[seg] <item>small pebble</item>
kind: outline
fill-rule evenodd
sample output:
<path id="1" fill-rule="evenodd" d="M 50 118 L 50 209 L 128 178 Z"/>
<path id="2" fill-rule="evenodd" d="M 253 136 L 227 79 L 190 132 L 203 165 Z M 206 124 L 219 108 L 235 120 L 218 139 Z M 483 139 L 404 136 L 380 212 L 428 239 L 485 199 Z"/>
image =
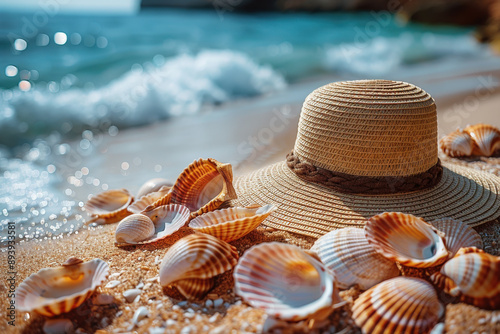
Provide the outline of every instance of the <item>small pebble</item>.
<path id="1" fill-rule="evenodd" d="M 49 319 L 44 322 L 43 329 L 44 333 L 49 334 L 58 334 L 73 333 L 74 330 L 73 325 L 71 321 L 67 319 Z"/>
<path id="2" fill-rule="evenodd" d="M 209 308 L 213 306 L 213 301 L 211 299 L 207 299 L 205 303 L 206 307 Z"/>
<path id="3" fill-rule="evenodd" d="M 165 332 L 165 328 L 157 327 L 151 327 L 153 328 L 149 328 L 149 333 L 152 334 L 163 334 Z"/>
<path id="4" fill-rule="evenodd" d="M 133 324 L 137 326 L 138 322 L 145 318 L 149 316 L 149 312 L 147 308 L 143 306 L 142 306 L 138 308 L 134 314 L 133 319 Z"/>
<path id="5" fill-rule="evenodd" d="M 188 313 L 190 312 L 184 314 L 185 319 L 186 318 L 191 319 L 195 317 L 195 314 L 193 313 Z"/>
<path id="6" fill-rule="evenodd" d="M 158 274 L 157 276 L 155 276 L 146 280 L 148 282 L 157 282 L 159 278 Z"/>
<path id="7" fill-rule="evenodd" d="M 119 277 L 121 273 L 114 273 L 110 275 L 109 274 L 109 279 L 113 279 L 118 277 L 118 275 Z"/>
<path id="8" fill-rule="evenodd" d="M 114 302 L 114 297 L 108 294 L 98 294 L 93 300 L 93 304 L 96 305 L 108 305 Z"/>
<path id="9" fill-rule="evenodd" d="M 109 282 L 105 285 L 105 288 L 113 288 L 117 286 L 122 282 L 117 280 L 113 280 Z"/>
<path id="10" fill-rule="evenodd" d="M 161 260 L 160 262 L 160 256 L 156 256 L 155 259 L 154 265 L 155 264 L 156 265 L 160 264 Z"/>
<path id="11" fill-rule="evenodd" d="M 144 287 L 144 283 L 141 281 L 136 287 L 136 289 L 142 289 Z"/>
<path id="12" fill-rule="evenodd" d="M 161 302 L 157 304 L 156 309 L 160 309 L 164 306 L 163 303 L 161 303 Z"/>
<path id="13" fill-rule="evenodd" d="M 75 334 L 85 334 L 87 333 L 84 329 L 80 327 L 81 328 L 78 328 L 75 332 Z"/>
<path id="14" fill-rule="evenodd" d="M 152 283 L 148 283 L 144 285 L 143 290 L 148 290 L 152 285 Z"/>
<path id="15" fill-rule="evenodd" d="M 181 307 L 187 306 L 186 305 L 189 303 L 187 301 L 182 301 L 177 304 Z"/>
<path id="16" fill-rule="evenodd" d="M 130 289 L 123 292 L 123 295 L 126 301 L 130 303 L 134 301 L 141 293 L 142 291 L 139 289 Z"/>
<path id="17" fill-rule="evenodd" d="M 227 301 L 226 303 L 225 301 L 224 306 L 226 309 L 230 307 L 230 305 Z"/>
<path id="18" fill-rule="evenodd" d="M 180 306 L 178 305 L 173 305 L 172 309 L 175 310 L 179 310 L 180 308 Z"/>
<path id="19" fill-rule="evenodd" d="M 223 299 L 219 298 L 219 299 L 214 300 L 214 307 L 217 308 L 223 305 L 224 302 Z"/>
<path id="20" fill-rule="evenodd" d="M 137 261 L 141 261 L 142 259 L 142 257 L 138 257 L 137 260 Z"/>
<path id="21" fill-rule="evenodd" d="M 212 323 L 216 322 L 218 320 L 219 316 L 218 312 L 217 314 L 216 312 L 214 315 L 209 318 L 209 322 Z"/>
<path id="22" fill-rule="evenodd" d="M 195 312 L 192 308 L 188 308 L 186 311 L 190 313 L 194 313 Z"/>
<path id="23" fill-rule="evenodd" d="M 180 333 L 183 334 L 189 334 L 193 331 L 193 327 L 189 326 L 187 326 L 183 328 Z"/>
<path id="24" fill-rule="evenodd" d="M 100 324 L 102 329 L 103 328 L 104 328 L 108 326 L 109 324 L 108 320 L 110 320 L 106 317 L 104 317 L 103 319 L 102 317 Z"/>
<path id="25" fill-rule="evenodd" d="M 168 319 L 166 322 L 167 327 L 175 325 L 175 324 L 178 322 L 172 319 Z"/>

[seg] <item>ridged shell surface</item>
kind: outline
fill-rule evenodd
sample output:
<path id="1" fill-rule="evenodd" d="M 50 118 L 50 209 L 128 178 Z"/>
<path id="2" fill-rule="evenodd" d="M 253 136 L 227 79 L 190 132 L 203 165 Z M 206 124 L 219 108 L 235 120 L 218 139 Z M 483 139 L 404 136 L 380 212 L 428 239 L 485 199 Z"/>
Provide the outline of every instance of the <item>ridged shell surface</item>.
<path id="1" fill-rule="evenodd" d="M 149 180 L 143 184 L 138 192 L 137 197 L 138 198 L 140 198 L 150 193 L 159 191 L 162 187 L 167 186 L 165 187 L 170 187 L 174 184 L 172 182 L 166 179 L 162 178 L 155 178 L 150 180 Z"/>
<path id="2" fill-rule="evenodd" d="M 235 207 L 213 211 L 201 215 L 190 221 L 189 226 L 196 231 L 212 235 L 224 241 L 229 242 L 241 238 L 251 232 L 263 222 L 276 208 L 274 205 L 264 205 L 266 206 L 242 207 Z"/>
<path id="3" fill-rule="evenodd" d="M 144 241 L 150 239 L 154 235 L 155 231 L 155 225 L 150 218 L 144 215 L 140 214 L 133 214 L 121 220 L 116 229 L 115 234 L 115 240 L 117 244 L 137 244 Z"/>
<path id="4" fill-rule="evenodd" d="M 361 328 L 364 333 L 380 334 L 385 333 L 429 333 L 445 310 L 439 302 L 437 295 L 432 285 L 423 280 L 418 278 L 402 277 L 398 277 L 382 282 L 361 294 L 352 307 L 353 314 L 352 316 L 357 326 Z"/>
<path id="5" fill-rule="evenodd" d="M 210 279 L 227 271 L 232 269 L 236 264 L 238 259 L 236 248 L 221 240 L 206 234 L 193 234 L 185 237 L 176 242 L 167 252 L 164 257 L 160 266 L 160 284 L 163 286 L 171 285 L 176 286 L 181 280 L 203 280 Z M 195 287 L 192 287 L 186 290 L 196 290 L 196 295 L 184 295 L 187 299 L 199 298 L 199 296 L 205 294 L 208 290 L 200 292 L 200 285 L 210 286 L 205 281 L 201 282 L 194 282 Z M 193 281 L 182 282 L 180 291 L 182 294 L 182 287 L 193 283 Z"/>
<path id="6" fill-rule="evenodd" d="M 318 261 L 296 246 L 275 242 L 255 245 L 244 253 L 234 271 L 235 287 L 236 293 L 253 307 L 263 309 L 267 314 L 280 319 L 295 321 L 306 319 L 324 319 L 334 310 L 335 304 L 341 301 L 332 274 Z"/>
<path id="7" fill-rule="evenodd" d="M 465 128 L 464 131 L 470 134 L 474 141 L 474 145 L 473 154 L 475 155 L 488 157 L 492 156 L 495 151 L 500 149 L 500 130 L 492 125 L 484 124 L 476 124 Z"/>
<path id="8" fill-rule="evenodd" d="M 118 190 L 109 190 L 94 196 L 86 202 L 84 208 L 90 216 L 102 219 L 100 222 L 106 222 L 108 221 L 115 222 L 115 218 L 119 220 L 130 214 L 127 210 L 128 206 L 133 202 L 133 198 L 126 189 L 120 189 Z"/>
<path id="9" fill-rule="evenodd" d="M 172 188 L 170 193 L 154 203 L 153 206 L 157 206 L 171 203 L 184 205 L 188 207 L 191 212 L 192 218 L 206 212 L 212 211 L 218 208 L 226 201 L 237 198 L 237 196 L 232 184 L 233 179 L 232 168 L 230 164 L 223 164 L 214 159 L 209 158 L 195 161 L 191 164 L 180 174 Z"/>
<path id="10" fill-rule="evenodd" d="M 435 273 L 431 276 L 431 280 L 441 289 L 447 293 L 454 296 L 459 296 L 462 301 L 483 308 L 496 310 L 500 308 L 500 257 L 495 256 L 482 252 L 473 252 L 462 254 L 459 253 L 454 258 L 445 263 L 440 272 Z"/>
<path id="11" fill-rule="evenodd" d="M 366 239 L 363 229 L 355 228 L 343 228 L 327 233 L 316 241 L 312 249 L 317 253 L 322 263 L 334 273 L 335 279 L 339 288 L 346 289 L 356 284 L 363 290 L 366 290 L 382 281 L 398 276 L 400 272 L 395 263 L 385 258 L 376 252 L 372 245 L 370 245 Z"/>
<path id="12" fill-rule="evenodd" d="M 104 261 L 100 259 L 95 259 L 90 261 L 76 264 L 53 268 L 45 268 L 36 273 L 31 275 L 22 282 L 16 290 L 16 305 L 19 311 L 34 311 L 42 315 L 51 317 L 68 312 L 82 304 L 96 289 L 106 278 L 108 274 L 109 268 L 108 264 Z"/>
<path id="13" fill-rule="evenodd" d="M 440 147 L 445 154 L 451 157 L 467 157 L 472 155 L 474 144 L 473 140 L 469 133 L 462 130 L 457 130 L 444 137 L 439 141 Z"/>
<path id="14" fill-rule="evenodd" d="M 450 257 L 452 257 L 457 253 L 460 248 L 467 247 L 473 247 L 482 248 L 483 246 L 482 240 L 480 235 L 472 228 L 465 223 L 449 218 L 444 218 L 439 220 L 433 221 L 431 224 L 440 231 L 446 235 L 444 236 L 446 247 L 450 253 Z"/>
<path id="15" fill-rule="evenodd" d="M 365 226 L 365 235 L 368 241 L 378 253 L 390 260 L 399 262 L 400 264 L 411 267 L 422 268 L 434 266 L 441 264 L 449 257 L 448 249 L 447 251 L 443 237 L 445 235 L 423 220 L 412 215 L 395 212 L 385 213 L 374 216 L 368 220 Z"/>
<path id="16" fill-rule="evenodd" d="M 171 188 L 170 186 L 162 186 L 158 191 L 149 193 L 141 197 L 129 206 L 127 210 L 132 213 L 141 213 L 152 204 L 167 195 Z"/>

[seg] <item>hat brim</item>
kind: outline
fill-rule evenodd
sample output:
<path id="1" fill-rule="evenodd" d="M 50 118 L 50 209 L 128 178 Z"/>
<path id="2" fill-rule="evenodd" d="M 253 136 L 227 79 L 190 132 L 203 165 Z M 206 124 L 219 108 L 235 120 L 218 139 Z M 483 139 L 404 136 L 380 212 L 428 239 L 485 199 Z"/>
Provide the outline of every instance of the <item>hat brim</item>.
<path id="1" fill-rule="evenodd" d="M 302 180 L 283 161 L 250 173 L 235 180 L 235 187 L 240 205 L 262 204 L 274 204 L 279 208 L 263 222 L 267 226 L 303 235 L 318 237 L 332 230 L 347 227 L 363 227 L 367 219 L 383 212 L 400 212 L 412 214 L 429 221 L 446 217 L 462 221 L 471 226 L 476 226 L 498 218 L 500 214 L 500 178 L 493 175 L 454 165 L 443 164 L 443 177 L 437 185 L 427 190 L 401 194 L 383 195 L 361 195 L 341 193 L 320 185 Z"/>

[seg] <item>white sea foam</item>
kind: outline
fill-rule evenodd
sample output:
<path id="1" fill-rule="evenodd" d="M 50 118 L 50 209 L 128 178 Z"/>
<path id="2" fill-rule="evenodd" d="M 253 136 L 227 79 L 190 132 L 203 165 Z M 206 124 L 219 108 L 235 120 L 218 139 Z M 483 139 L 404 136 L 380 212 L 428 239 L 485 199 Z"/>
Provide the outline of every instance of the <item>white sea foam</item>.
<path id="1" fill-rule="evenodd" d="M 160 66 L 149 63 L 134 68 L 121 77 L 101 87 L 89 90 L 74 88 L 53 93 L 46 89 L 34 89 L 28 92 L 14 91 L 0 91 L 4 98 L 0 100 L 0 142 L 9 146 L 19 144 L 11 141 L 13 138 L 29 140 L 41 135 L 47 135 L 54 131 L 65 133 L 70 129 L 75 133 L 80 133 L 86 128 L 94 128 L 103 123 L 124 127 L 146 124 L 172 116 L 193 114 L 201 110 L 202 106 L 209 104 L 217 104 L 242 97 L 248 97 L 283 89 L 286 85 L 284 77 L 269 67 L 257 64 L 244 54 L 227 50 L 207 50 L 194 55 L 180 55 L 170 59 Z"/>

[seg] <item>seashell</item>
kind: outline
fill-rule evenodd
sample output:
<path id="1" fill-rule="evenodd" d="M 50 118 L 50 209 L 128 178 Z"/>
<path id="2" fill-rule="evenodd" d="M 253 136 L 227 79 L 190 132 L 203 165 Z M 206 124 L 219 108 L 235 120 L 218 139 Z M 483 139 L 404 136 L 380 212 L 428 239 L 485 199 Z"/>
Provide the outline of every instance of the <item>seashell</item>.
<path id="1" fill-rule="evenodd" d="M 365 235 L 368 241 L 378 253 L 390 260 L 396 261 L 405 266 L 419 268 L 424 268 L 438 265 L 444 262 L 449 257 L 449 253 L 447 249 L 443 238 L 444 234 L 423 220 L 412 215 L 395 212 L 388 212 L 374 216 L 368 220 L 365 226 Z"/>
<path id="2" fill-rule="evenodd" d="M 457 253 L 460 248 L 467 247 L 473 247 L 482 248 L 483 246 L 482 240 L 480 235 L 472 228 L 465 223 L 449 218 L 445 218 L 431 222 L 434 227 L 445 234 L 444 238 L 445 240 L 446 247 L 450 253 L 450 257 L 452 257 Z"/>
<path id="3" fill-rule="evenodd" d="M 396 277 L 381 283 L 362 293 L 354 303 L 352 310 L 355 323 L 361 328 L 363 333 L 429 333 L 436 324 L 444 311 L 444 307 L 440 303 L 437 295 L 432 285 L 422 279 L 406 277 Z"/>
<path id="4" fill-rule="evenodd" d="M 213 278 L 231 269 L 237 263 L 238 255 L 235 247 L 210 235 L 204 234 L 191 234 L 181 239 L 171 246 L 165 255 L 160 265 L 160 273 L 159 271 L 160 284 L 164 287 L 170 285 L 174 286 L 188 299 L 202 298 L 213 286 Z"/>
<path id="5" fill-rule="evenodd" d="M 253 307 L 262 309 L 269 315 L 282 320 L 296 321 L 307 319 L 321 320 L 327 317 L 342 300 L 338 294 L 333 275 L 326 269 L 324 265 L 295 246 L 276 242 L 258 244 L 247 250 L 240 260 L 234 271 L 235 292 Z"/>
<path id="6" fill-rule="evenodd" d="M 333 272 L 338 287 L 342 289 L 346 289 L 356 284 L 364 291 L 381 282 L 399 275 L 399 270 L 395 263 L 378 254 L 373 247 L 366 239 L 363 229 L 355 228 L 344 228 L 329 232 L 318 239 L 315 243 L 312 249 L 316 251 L 321 261 L 327 268 Z"/>
<path id="7" fill-rule="evenodd" d="M 109 271 L 109 267 L 107 263 L 100 259 L 93 259 L 91 261 L 53 268 L 45 268 L 36 273 L 31 275 L 22 282 L 16 290 L 16 294 L 17 308 L 21 311 L 34 311 L 42 315 L 49 316 L 53 316 L 68 312 L 73 309 L 81 305 L 96 289 L 106 278 Z"/>
<path id="8" fill-rule="evenodd" d="M 151 219 L 145 215 L 139 214 L 133 214 L 121 220 L 116 229 L 115 234 L 115 239 L 117 244 L 136 244 L 143 241 L 150 239 L 154 235 L 155 231 L 155 226 Z"/>
<path id="9" fill-rule="evenodd" d="M 477 124 L 475 125 L 466 127 L 464 130 L 466 132 L 470 135 L 474 142 L 473 153 L 475 155 L 488 157 L 492 156 L 495 151 L 500 149 L 500 130 L 492 125 L 484 124 Z"/>
<path id="10" fill-rule="evenodd" d="M 158 207 L 150 211 L 146 211 L 141 214 L 134 214 L 122 220 L 118 226 L 115 233 L 116 245 L 121 246 L 131 244 L 143 244 L 155 242 L 175 233 L 189 221 L 190 215 L 188 208 L 182 205 L 172 204 Z"/>
<path id="11" fill-rule="evenodd" d="M 155 202 L 152 206 L 156 207 L 171 203 L 184 205 L 188 207 L 191 212 L 191 217 L 193 218 L 203 213 L 215 210 L 221 206 L 223 202 L 236 198 L 237 196 L 232 184 L 233 178 L 231 164 L 223 164 L 214 159 L 209 158 L 195 161 L 186 168 L 179 176 L 171 190 L 167 195 Z"/>
<path id="12" fill-rule="evenodd" d="M 171 188 L 172 187 L 166 186 L 162 186 L 158 191 L 154 192 L 152 192 L 141 197 L 133 203 L 127 208 L 128 211 L 132 213 L 140 213 L 144 211 L 147 207 L 154 203 L 161 198 L 167 195 Z"/>
<path id="13" fill-rule="evenodd" d="M 244 208 L 242 207 L 235 207 L 213 211 L 201 215 L 195 218 L 189 223 L 189 227 L 196 231 L 209 234 L 228 242 L 241 238 L 251 232 L 265 220 L 276 208 L 274 205 L 269 205 L 261 206 L 257 205 Z"/>
<path id="14" fill-rule="evenodd" d="M 474 144 L 472 137 L 466 132 L 459 129 L 455 131 L 442 138 L 439 142 L 440 147 L 445 154 L 451 157 L 467 157 L 472 155 Z"/>
<path id="15" fill-rule="evenodd" d="M 126 301 L 130 303 L 131 303 L 135 300 L 137 296 L 139 296 L 142 292 L 141 290 L 136 288 L 137 289 L 129 289 L 123 292 L 123 295 Z"/>
<path id="16" fill-rule="evenodd" d="M 500 257 L 494 256 L 476 249 L 470 248 L 459 251 L 454 258 L 446 262 L 439 272 L 433 274 L 430 278 L 432 282 L 442 290 L 451 295 L 457 297 L 462 301 L 484 309 L 491 309 L 495 310 L 500 308 Z"/>
<path id="17" fill-rule="evenodd" d="M 173 184 L 172 182 L 166 179 L 162 178 L 156 178 L 149 180 L 142 185 L 138 192 L 137 197 L 138 198 L 140 198 L 150 193 L 156 192 L 160 190 L 160 189 L 164 187 L 168 187 L 170 188 Z"/>
<path id="18" fill-rule="evenodd" d="M 87 212 L 93 219 L 93 221 L 100 223 L 112 223 L 120 220 L 130 214 L 127 210 L 128 206 L 133 202 L 133 198 L 126 189 L 122 189 L 118 190 L 109 190 L 94 196 L 85 203 L 84 207 Z"/>

